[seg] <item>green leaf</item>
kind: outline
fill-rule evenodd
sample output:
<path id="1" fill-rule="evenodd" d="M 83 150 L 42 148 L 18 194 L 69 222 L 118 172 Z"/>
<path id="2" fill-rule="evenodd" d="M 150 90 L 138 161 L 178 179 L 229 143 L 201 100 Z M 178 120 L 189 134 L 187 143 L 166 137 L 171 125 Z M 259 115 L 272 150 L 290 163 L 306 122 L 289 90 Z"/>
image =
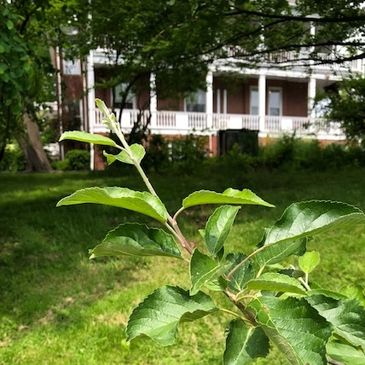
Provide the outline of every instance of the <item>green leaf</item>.
<path id="1" fill-rule="evenodd" d="M 281 218 L 268 230 L 264 241 L 264 245 L 269 245 L 276 244 L 280 242 L 297 240 L 301 238 L 328 231 L 334 228 L 349 226 L 353 227 L 353 224 L 365 221 L 365 214 L 359 209 L 353 206 L 344 203 L 327 201 L 313 201 L 300 202 L 292 204 L 285 210 Z"/>
<path id="2" fill-rule="evenodd" d="M 305 276 L 305 274 L 303 271 L 290 268 L 279 269 L 278 273 L 283 274 L 287 276 L 292 277 L 297 279 Z M 273 264 L 270 268 L 274 266 Z"/>
<path id="3" fill-rule="evenodd" d="M 251 327 L 249 328 L 242 320 L 238 319 L 230 322 L 223 362 L 224 365 L 244 365 L 259 357 L 266 357 L 269 352 L 269 340 L 261 328 L 255 328 Z"/>
<path id="4" fill-rule="evenodd" d="M 7 25 L 8 30 L 12 30 L 14 27 L 14 25 L 12 21 L 11 20 L 7 20 L 6 23 L 6 27 Z"/>
<path id="5" fill-rule="evenodd" d="M 164 346 L 172 345 L 175 341 L 179 322 L 186 321 L 192 321 L 205 316 L 217 310 L 211 298 L 207 295 L 201 292 L 191 297 L 188 292 L 178 287 L 166 286 L 155 291 L 150 295 L 134 310 L 129 319 L 126 331 L 127 337 L 129 341 L 141 335 L 146 335 Z"/>
<path id="6" fill-rule="evenodd" d="M 319 252 L 313 251 L 311 252 L 306 252 L 303 256 L 299 257 L 298 261 L 300 269 L 303 271 L 308 274 L 310 273 L 319 265 L 320 261 L 320 256 Z"/>
<path id="7" fill-rule="evenodd" d="M 97 134 L 93 134 L 81 131 L 67 131 L 62 134 L 59 141 L 68 140 L 72 140 L 100 145 L 105 145 L 110 146 L 117 147 L 117 144 L 111 139 L 105 136 Z"/>
<path id="8" fill-rule="evenodd" d="M 322 317 L 304 299 L 288 298 L 284 300 L 271 296 L 263 296 L 251 302 L 249 306 L 255 315 L 256 320 L 269 338 L 287 358 L 291 365 L 322 365 L 327 364 L 326 359 L 326 344 L 331 334 L 331 325 Z"/>
<path id="9" fill-rule="evenodd" d="M 364 308 L 365 306 L 365 292 L 363 287 L 359 285 L 354 285 L 356 286 L 348 286 L 343 290 L 343 294 L 348 298 L 357 300 Z"/>
<path id="10" fill-rule="evenodd" d="M 195 249 L 190 262 L 190 273 L 192 285 L 190 292 L 191 296 L 192 295 L 196 294 L 206 283 L 217 277 L 222 269 L 222 267 L 209 257 L 203 254 L 197 249 Z"/>
<path id="11" fill-rule="evenodd" d="M 265 236 L 260 245 L 267 247 L 255 255 L 254 261 L 260 266 L 277 263 L 292 255 L 302 255 L 305 251 L 305 241 L 309 236 L 329 230 L 354 224 L 365 220 L 365 214 L 357 208 L 344 203 L 327 201 L 308 201 L 306 202 L 294 203 L 285 210 L 282 216 L 270 229 L 266 230 Z"/>
<path id="12" fill-rule="evenodd" d="M 332 298 L 324 295 L 312 295 L 306 298 L 309 304 L 317 310 L 319 314 L 332 324 L 336 333 L 343 338 L 355 346 L 361 346 L 364 352 L 365 350 L 365 310 L 356 300 L 346 299 L 344 300 Z"/>
<path id="13" fill-rule="evenodd" d="M 205 283 L 205 287 L 211 291 L 221 292 L 225 290 L 227 287 L 227 280 L 226 280 L 221 276 L 217 277 L 219 278 L 213 278 L 212 280 Z"/>
<path id="14" fill-rule="evenodd" d="M 255 277 L 255 273 L 254 269 L 250 260 L 248 260 L 236 270 L 232 275 L 228 283 L 228 287 L 235 292 L 239 292 L 244 289 L 247 282 Z M 241 262 L 245 259 L 246 255 L 239 253 L 231 253 L 226 257 L 226 261 L 231 264 L 227 266 L 226 275 L 235 267 Z"/>
<path id="15" fill-rule="evenodd" d="M 355 348 L 348 344 L 343 343 L 333 340 L 328 342 L 327 347 L 327 353 L 330 358 L 336 361 L 342 362 L 349 365 L 365 365 L 365 353 L 360 349 Z"/>
<path id="16" fill-rule="evenodd" d="M 203 190 L 197 191 L 191 194 L 183 200 L 183 207 L 186 208 L 198 205 L 211 204 L 220 204 L 243 205 L 258 205 L 270 207 L 274 206 L 266 202 L 260 198 L 258 196 L 248 189 L 238 190 L 229 188 L 222 193 L 212 192 L 214 191 Z"/>
<path id="17" fill-rule="evenodd" d="M 117 160 L 124 163 L 131 164 L 133 165 L 136 161 L 139 164 L 142 160 L 145 155 L 145 150 L 143 146 L 139 144 L 131 144 L 130 148 L 134 162 L 129 155 L 126 150 L 121 151 L 120 153 L 116 155 L 107 153 L 103 150 L 103 154 L 107 159 L 107 160 L 108 166 Z"/>
<path id="18" fill-rule="evenodd" d="M 96 98 L 95 101 L 95 103 L 97 107 L 104 115 L 105 116 L 107 116 L 111 114 L 108 108 L 104 102 L 104 101 L 98 98 Z"/>
<path id="19" fill-rule="evenodd" d="M 167 221 L 168 213 L 164 205 L 158 198 L 147 192 L 140 192 L 131 190 L 126 188 L 112 187 L 107 187 L 103 188 L 97 187 L 92 187 L 79 190 L 68 196 L 60 200 L 57 204 L 57 206 L 72 205 L 90 203 L 100 204 L 118 207 L 127 209 L 141 213 L 151 217 L 163 223 Z"/>
<path id="20" fill-rule="evenodd" d="M 257 290 L 264 291 L 283 292 L 287 292 L 299 294 L 306 295 L 306 292 L 300 283 L 295 279 L 286 275 L 277 273 L 263 273 L 259 278 L 250 280 L 247 284 L 247 288 Z"/>
<path id="21" fill-rule="evenodd" d="M 121 224 L 115 229 L 109 232 L 101 244 L 97 245 L 91 252 L 91 259 L 96 257 L 107 256 L 168 256 L 181 258 L 181 255 L 173 236 L 163 230 L 155 228 L 150 228 L 145 225 L 134 223 Z"/>
<path id="22" fill-rule="evenodd" d="M 221 206 L 215 210 L 208 220 L 204 232 L 205 242 L 210 253 L 214 256 L 218 254 L 223 247 L 224 243 L 227 238 L 240 207 L 228 206 Z"/>
<path id="23" fill-rule="evenodd" d="M 117 156 L 119 156 L 123 151 L 121 152 L 117 155 L 112 154 L 108 153 L 105 151 L 103 151 L 103 155 L 106 157 L 108 166 L 115 162 L 117 160 Z"/>
<path id="24" fill-rule="evenodd" d="M 274 245 L 265 246 L 265 249 L 258 253 L 253 257 L 253 261 L 260 266 L 264 266 L 278 263 L 291 256 L 292 255 L 301 255 L 305 253 L 306 249 L 306 243 L 308 239 L 304 238 L 299 240 L 295 240 L 291 242 L 286 241 L 280 242 Z"/>
<path id="25" fill-rule="evenodd" d="M 308 291 L 307 290 L 307 295 L 313 296 L 314 295 L 322 295 L 327 296 L 331 298 L 338 299 L 346 299 L 348 298 L 344 295 L 340 293 L 325 289 L 319 288 L 315 288 L 317 289 L 312 289 Z"/>

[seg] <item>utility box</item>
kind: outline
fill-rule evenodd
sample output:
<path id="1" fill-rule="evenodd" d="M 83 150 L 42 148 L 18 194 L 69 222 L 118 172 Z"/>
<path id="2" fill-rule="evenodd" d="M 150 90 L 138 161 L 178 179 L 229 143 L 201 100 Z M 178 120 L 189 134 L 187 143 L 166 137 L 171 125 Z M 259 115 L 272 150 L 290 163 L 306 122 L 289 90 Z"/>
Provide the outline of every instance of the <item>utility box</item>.
<path id="1" fill-rule="evenodd" d="M 257 156 L 258 155 L 259 147 L 258 131 L 246 129 L 241 129 L 239 130 L 233 129 L 229 130 L 219 131 L 219 147 L 220 155 L 224 155 L 228 152 L 236 145 L 241 153 Z"/>

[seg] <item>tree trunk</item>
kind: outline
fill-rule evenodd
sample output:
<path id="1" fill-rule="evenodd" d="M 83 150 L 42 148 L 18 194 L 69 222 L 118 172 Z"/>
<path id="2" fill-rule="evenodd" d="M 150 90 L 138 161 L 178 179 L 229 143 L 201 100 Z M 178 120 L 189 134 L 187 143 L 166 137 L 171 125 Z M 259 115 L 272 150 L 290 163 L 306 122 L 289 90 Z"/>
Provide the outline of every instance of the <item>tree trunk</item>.
<path id="1" fill-rule="evenodd" d="M 0 146 L 0 162 L 1 162 L 4 156 L 5 152 L 6 144 L 4 144 Z"/>
<path id="2" fill-rule="evenodd" d="M 24 134 L 18 138 L 19 145 L 20 145 L 26 158 L 27 164 L 26 170 L 29 171 L 38 172 L 43 171 L 48 172 L 52 171 L 51 165 L 43 148 L 43 145 L 40 138 L 39 128 L 36 122 L 32 120 L 29 114 L 25 113 L 23 116 L 23 120 L 25 132 Z"/>

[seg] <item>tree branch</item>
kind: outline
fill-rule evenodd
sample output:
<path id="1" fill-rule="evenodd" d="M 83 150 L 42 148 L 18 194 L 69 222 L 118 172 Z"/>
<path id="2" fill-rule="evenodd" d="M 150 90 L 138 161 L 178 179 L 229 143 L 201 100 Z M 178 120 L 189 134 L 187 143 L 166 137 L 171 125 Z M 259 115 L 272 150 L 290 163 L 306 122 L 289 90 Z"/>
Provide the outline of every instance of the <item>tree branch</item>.
<path id="1" fill-rule="evenodd" d="M 287 21 L 307 22 L 320 23 L 338 23 L 357 22 L 357 21 L 361 22 L 365 22 L 365 15 L 357 16 L 346 16 L 332 17 L 300 16 L 280 14 L 271 14 L 258 11 L 242 9 L 237 9 L 236 11 L 223 14 L 223 16 L 235 16 L 244 14 L 247 15 L 256 16 L 264 18 L 275 19 L 279 19 Z"/>

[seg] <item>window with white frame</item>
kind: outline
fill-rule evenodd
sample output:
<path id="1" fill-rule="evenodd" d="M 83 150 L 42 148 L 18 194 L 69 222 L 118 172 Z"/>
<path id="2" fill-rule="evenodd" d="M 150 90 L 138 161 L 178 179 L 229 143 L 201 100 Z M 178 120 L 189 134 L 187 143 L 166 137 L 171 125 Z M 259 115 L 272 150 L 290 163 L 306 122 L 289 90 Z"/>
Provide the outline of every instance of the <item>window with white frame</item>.
<path id="1" fill-rule="evenodd" d="M 259 97 L 258 88 L 256 87 L 251 87 L 250 90 L 250 114 L 253 115 L 258 115 L 259 113 Z"/>
<path id="2" fill-rule="evenodd" d="M 128 85 L 127 83 L 121 83 L 117 85 L 116 85 L 114 89 L 114 104 L 116 105 L 120 105 L 122 101 L 123 97 L 123 95 Z M 129 91 L 127 98 L 125 102 L 125 109 L 135 109 L 136 107 L 136 98 L 133 92 Z"/>
<path id="3" fill-rule="evenodd" d="M 282 115 L 282 92 L 281 88 L 269 88 L 268 95 L 268 115 L 273 116 L 278 116 Z"/>
<path id="4" fill-rule="evenodd" d="M 185 110 L 189 112 L 206 112 L 206 92 L 203 90 L 199 90 L 189 95 L 185 100 Z"/>
<path id="5" fill-rule="evenodd" d="M 217 90 L 216 88 L 216 112 L 219 114 L 226 114 L 227 112 L 227 89 L 222 89 L 218 88 Z"/>

